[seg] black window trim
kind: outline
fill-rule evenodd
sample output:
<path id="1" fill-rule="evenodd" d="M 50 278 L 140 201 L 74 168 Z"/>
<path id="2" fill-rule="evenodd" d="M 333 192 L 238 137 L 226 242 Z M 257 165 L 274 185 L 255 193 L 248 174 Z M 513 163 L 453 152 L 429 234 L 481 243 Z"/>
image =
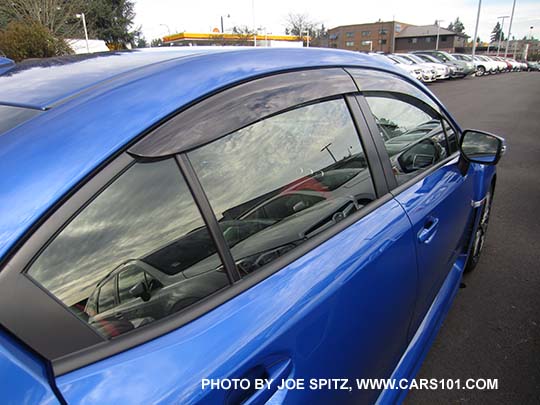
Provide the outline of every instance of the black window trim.
<path id="1" fill-rule="evenodd" d="M 161 157 L 153 159 L 144 158 L 136 159 L 127 152 L 131 144 L 125 147 L 86 178 L 48 212 L 11 253 L 0 273 L 0 318 L 5 324 L 7 309 L 14 306 L 12 301 L 9 305 L 2 305 L 2 292 L 10 288 L 22 291 L 20 308 L 24 304 L 31 302 L 30 308 L 25 308 L 24 321 L 26 328 L 22 330 L 10 324 L 14 317 L 4 326 L 15 333 L 21 340 L 50 361 L 54 375 L 58 376 L 108 357 L 149 341 L 184 325 L 240 294 L 299 258 L 366 216 L 390 200 L 392 196 L 381 172 L 381 161 L 373 158 L 377 150 L 363 113 L 360 104 L 354 101 L 355 97 L 347 92 L 330 98 L 343 97 L 347 105 L 368 161 L 375 185 L 378 199 L 343 220 L 338 224 L 322 232 L 303 244 L 256 272 L 216 292 L 177 314 L 109 340 L 105 339 L 86 323 L 81 320 L 53 295 L 26 274 L 26 270 L 54 237 L 100 193 L 137 161 L 161 160 Z M 217 221 L 212 211 L 210 216 L 205 207 L 205 198 L 201 194 L 202 189 L 184 153 L 174 155 L 179 168 L 179 175 L 183 175 L 207 225 Z M 62 332 L 51 335 L 43 335 L 44 323 L 36 321 L 44 308 L 55 315 L 47 319 L 47 329 Z M 213 239 L 217 246 L 226 243 L 220 231 L 214 234 L 222 236 Z M 223 255 L 232 257 L 227 246 Z M 142 132 L 148 135 L 150 130 Z M 32 312 L 32 308 L 41 310 Z"/>

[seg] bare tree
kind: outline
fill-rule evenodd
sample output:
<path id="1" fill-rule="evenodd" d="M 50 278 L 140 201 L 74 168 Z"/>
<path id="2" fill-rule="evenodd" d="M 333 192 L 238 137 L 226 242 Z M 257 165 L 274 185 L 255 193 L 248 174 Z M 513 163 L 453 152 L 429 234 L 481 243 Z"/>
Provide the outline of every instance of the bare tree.
<path id="1" fill-rule="evenodd" d="M 293 35 L 303 37 L 309 35 L 313 46 L 323 45 L 322 43 L 327 35 L 327 31 L 323 23 L 311 20 L 307 14 L 295 13 L 289 13 L 286 19 L 285 28 L 285 33 L 288 35 Z"/>
<path id="2" fill-rule="evenodd" d="M 76 14 L 84 11 L 85 2 L 81 0 L 2 0 L 0 3 L 0 21 L 32 21 L 37 22 L 45 27 L 56 37 L 66 37 L 71 35 L 72 33 L 80 31 L 80 22 L 76 19 Z"/>
<path id="3" fill-rule="evenodd" d="M 306 31 L 313 30 L 319 23 L 311 20 L 307 14 L 295 13 L 289 13 L 286 19 L 285 30 L 289 35 L 293 35 L 300 36 L 305 35 Z"/>

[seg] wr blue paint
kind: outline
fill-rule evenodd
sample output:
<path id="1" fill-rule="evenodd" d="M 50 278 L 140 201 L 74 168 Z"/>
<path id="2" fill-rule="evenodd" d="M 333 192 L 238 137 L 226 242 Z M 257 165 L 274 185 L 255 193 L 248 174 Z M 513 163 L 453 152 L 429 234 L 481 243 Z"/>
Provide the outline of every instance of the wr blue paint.
<path id="1" fill-rule="evenodd" d="M 436 296 L 425 317 L 412 339 L 407 349 L 390 378 L 398 382 L 402 380 L 409 382 L 415 377 L 435 338 L 450 308 L 454 298 L 458 291 L 461 279 L 466 262 L 466 255 L 461 255 L 448 274 L 440 290 Z M 376 402 L 377 405 L 394 404 L 403 402 L 409 390 L 401 389 L 387 389 L 382 391 Z"/>
<path id="2" fill-rule="evenodd" d="M 49 384 L 46 370 L 41 360 L 21 346 L 17 341 L 0 329 L 0 402 L 5 405 L 36 404 L 60 404 Z"/>
<path id="3" fill-rule="evenodd" d="M 471 203 L 474 192 L 473 176 L 468 173 L 464 176 L 459 171 L 457 164 L 459 158 L 457 157 L 451 161 L 405 190 L 395 197 L 405 210 L 412 224 L 414 234 L 417 235 L 416 248 L 419 272 L 418 299 L 411 326 L 411 333 L 415 332 L 441 287 L 443 282 L 458 256 L 464 251 L 463 238 L 470 224 L 472 208 Z M 420 241 L 421 236 L 430 226 L 436 220 L 436 234 L 428 241 Z M 473 171 L 472 164 L 468 171 Z"/>
<path id="4" fill-rule="evenodd" d="M 162 402 L 166 404 L 223 403 L 228 393 L 221 390 L 203 390 L 200 383 L 203 378 L 240 378 L 258 365 L 284 364 L 290 358 L 292 365 L 288 378 L 382 378 L 391 374 L 407 345 L 407 330 L 414 305 L 417 276 L 413 234 L 408 220 L 399 204 L 392 199 L 377 210 L 272 276 L 202 317 L 175 331 L 128 351 L 59 377 L 56 382 L 68 403 L 79 403 L 90 397 L 94 403 L 122 404 Z M 360 403 L 375 402 L 378 393 L 355 390 L 351 392 L 303 390 L 273 393 L 290 404 Z"/>
<path id="5" fill-rule="evenodd" d="M 471 220 L 477 225 L 481 208 L 471 209 L 471 200 L 481 201 L 495 176 L 495 168 L 471 164 L 465 177 L 458 172 L 456 159 L 399 194 L 372 213 L 285 268 L 188 325 L 132 349 L 57 378 L 57 386 L 68 403 L 221 403 L 236 394 L 201 388 L 201 378 L 238 378 L 265 370 L 270 376 L 314 378 L 412 378 L 416 373 L 456 293 L 466 258 L 465 231 Z M 298 68 L 325 66 L 355 66 L 391 71 L 412 82 L 410 78 L 366 55 L 340 51 L 311 49 L 217 50 L 206 49 L 124 53 L 67 64 L 17 66 L 0 76 L 0 103 L 47 110 L 0 136 L 0 258 L 4 256 L 19 238 L 57 201 L 108 158 L 148 128 L 178 109 L 216 90 L 262 74 Z M 17 403 L 56 403 L 42 361 L 26 351 L 8 336 L 0 333 L 0 369 L 10 382 L 10 392 L 1 399 Z M 274 387 L 258 392 L 249 403 L 350 403 L 369 402 L 390 403 L 404 399 L 406 391 L 277 391 Z"/>

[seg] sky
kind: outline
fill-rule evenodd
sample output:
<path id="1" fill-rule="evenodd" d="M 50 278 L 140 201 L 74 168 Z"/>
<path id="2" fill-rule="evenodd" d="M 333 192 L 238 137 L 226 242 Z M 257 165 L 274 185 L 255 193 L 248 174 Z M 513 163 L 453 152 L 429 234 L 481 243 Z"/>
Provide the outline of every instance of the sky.
<path id="1" fill-rule="evenodd" d="M 178 32 L 208 32 L 220 27 L 220 17 L 224 15 L 224 27 L 226 31 L 236 25 L 254 26 L 263 27 L 262 31 L 278 35 L 284 33 L 287 15 L 291 13 L 307 14 L 312 21 L 324 23 L 327 28 L 350 24 L 374 22 L 380 20 L 393 20 L 419 25 L 433 24 L 436 19 L 443 20 L 440 25 L 445 27 L 458 16 L 464 24 L 467 34 L 473 37 L 478 4 L 478 0 L 429 1 L 431 2 L 405 0 L 349 1 L 334 2 L 311 0 L 299 0 L 293 1 L 275 0 L 271 1 L 251 0 L 229 1 L 209 0 L 190 2 L 182 2 L 175 0 L 135 0 L 135 26 L 142 26 L 143 35 L 149 40 Z M 540 37 L 540 0 L 517 0 L 512 28 L 512 35 L 519 39 L 530 34 L 530 26 L 534 27 L 532 32 L 535 37 Z M 483 0 L 478 34 L 483 42 L 487 40 L 499 16 L 511 15 L 512 0 Z M 507 35 L 509 18 L 505 21 L 504 30 Z"/>

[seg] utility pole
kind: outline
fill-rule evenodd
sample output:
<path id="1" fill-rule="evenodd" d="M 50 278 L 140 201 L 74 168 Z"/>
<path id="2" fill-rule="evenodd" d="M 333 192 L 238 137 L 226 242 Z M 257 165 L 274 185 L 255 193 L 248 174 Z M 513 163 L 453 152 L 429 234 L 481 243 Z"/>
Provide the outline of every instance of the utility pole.
<path id="1" fill-rule="evenodd" d="M 514 13 L 515 8 L 516 0 L 514 0 L 513 3 L 511 15 L 510 19 L 509 28 L 506 45 L 504 56 L 506 59 L 507 55 L 509 46 L 509 42 L 511 35 L 511 31 Z"/>
<path id="2" fill-rule="evenodd" d="M 257 30 L 255 24 L 255 0 L 252 0 L 252 19 L 254 32 L 253 37 L 253 46 L 256 47 L 257 45 Z"/>
<path id="3" fill-rule="evenodd" d="M 472 52 L 472 57 L 474 63 L 475 52 L 476 50 L 477 38 L 479 22 L 481 7 L 481 0 L 479 0 L 478 4 L 478 8 L 476 22 L 474 34 Z"/>
<path id="4" fill-rule="evenodd" d="M 436 50 L 438 50 L 439 41 L 440 31 L 440 23 L 444 21 L 445 20 L 436 20 L 437 25 L 437 29 L 436 46 Z"/>
<path id="5" fill-rule="evenodd" d="M 501 28 L 499 35 L 499 40 L 498 45 L 497 52 L 496 56 L 499 56 L 501 43 L 503 35 L 504 35 L 504 20 L 510 16 L 500 16 L 502 17 L 498 17 L 498 19 L 502 19 Z"/>

